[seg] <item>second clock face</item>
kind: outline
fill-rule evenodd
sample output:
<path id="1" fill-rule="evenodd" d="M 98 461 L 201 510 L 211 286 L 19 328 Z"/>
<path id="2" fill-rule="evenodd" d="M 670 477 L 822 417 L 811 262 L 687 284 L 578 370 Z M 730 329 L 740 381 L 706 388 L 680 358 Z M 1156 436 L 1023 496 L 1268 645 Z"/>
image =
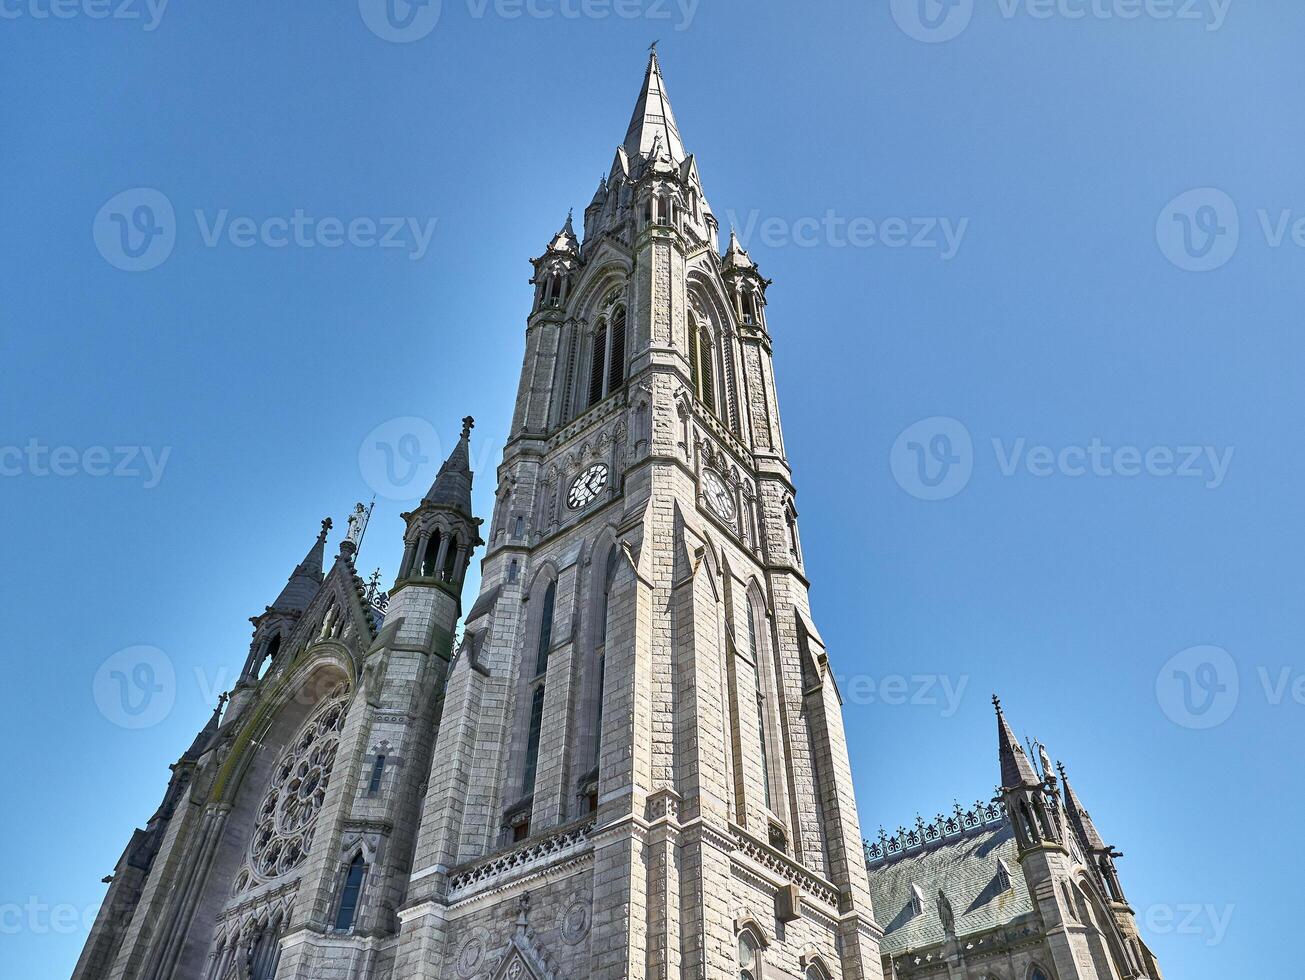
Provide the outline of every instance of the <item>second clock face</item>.
<path id="1" fill-rule="evenodd" d="M 597 462 L 585 470 L 574 480 L 570 488 L 567 499 L 568 505 L 571 509 L 578 509 L 587 505 L 597 498 L 607 484 L 609 472 L 607 464 Z"/>
<path id="2" fill-rule="evenodd" d="M 708 470 L 704 472 L 703 481 L 704 493 L 708 504 L 715 513 L 722 519 L 728 522 L 732 522 L 734 518 L 736 509 L 733 495 L 724 482 L 715 472 Z"/>

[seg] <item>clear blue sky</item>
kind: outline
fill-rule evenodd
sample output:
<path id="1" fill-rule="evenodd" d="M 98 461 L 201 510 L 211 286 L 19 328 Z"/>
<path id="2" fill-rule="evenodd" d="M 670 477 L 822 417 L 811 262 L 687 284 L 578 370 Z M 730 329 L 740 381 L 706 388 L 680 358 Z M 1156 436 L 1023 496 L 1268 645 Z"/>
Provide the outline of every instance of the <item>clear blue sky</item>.
<path id="1" fill-rule="evenodd" d="M 1168 975 L 1188 980 L 1293 974 L 1300 866 L 1291 830 L 1305 803 L 1297 766 L 1304 708 L 1291 697 L 1302 658 L 1300 384 L 1305 253 L 1290 224 L 1305 213 L 1301 106 L 1305 9 L 1295 0 L 1195 0 L 1200 20 L 1127 17 L 1131 0 L 1051 6 L 1004 0 L 964 2 L 931 34 L 907 2 L 656 4 L 634 19 L 571 3 L 584 16 L 513 16 L 505 3 L 447 0 L 426 37 L 396 44 L 369 30 L 356 2 L 171 3 L 158 21 L 93 18 L 90 0 L 53 19 L 44 0 L 3 0 L 0 24 L 0 129 L 4 132 L 1 440 L 6 534 L 0 581 L 11 619 L 0 715 L 8 750 L 0 926 L 9 975 L 67 977 L 115 859 L 156 805 L 174 762 L 246 656 L 250 617 L 271 601 L 328 513 L 338 524 L 377 479 L 358 458 L 369 431 L 398 417 L 429 419 L 447 445 L 464 413 L 476 415 L 477 508 L 487 516 L 520 365 L 530 266 L 572 205 L 582 211 L 624 132 L 651 39 L 659 38 L 669 92 L 717 215 L 738 225 L 772 286 L 769 317 L 817 619 L 841 676 L 863 824 L 868 833 L 991 794 L 998 777 L 990 693 L 999 689 L 1015 725 L 1062 757 L 1104 835 L 1124 851 L 1123 881 Z M 409 228 L 405 248 L 235 245 L 230 221 L 295 216 L 438 219 L 424 255 Z M 177 675 L 171 709 L 145 729 L 123 728 L 95 702 L 97 670 L 118 650 L 157 646 Z M 131 273 L 102 209 L 119 192 L 144 187 L 163 194 L 176 213 L 172 254 L 155 268 Z M 360 563 L 394 574 L 405 502 L 380 498 Z M 115 446 L 170 450 L 161 476 L 96 476 Z M 899 247 L 895 219 L 963 230 L 957 248 Z M 1226 470 L 1166 476 L 1165 448 L 1210 447 Z M 912 480 L 921 453 L 932 484 L 939 456 L 958 460 L 941 490 Z M 136 199 L 108 208 L 135 229 L 154 227 Z M 58 477 L 26 452 L 31 442 L 63 452 Z M 934 678 L 895 704 L 893 676 Z M 964 692 L 952 710 L 941 681 Z"/>

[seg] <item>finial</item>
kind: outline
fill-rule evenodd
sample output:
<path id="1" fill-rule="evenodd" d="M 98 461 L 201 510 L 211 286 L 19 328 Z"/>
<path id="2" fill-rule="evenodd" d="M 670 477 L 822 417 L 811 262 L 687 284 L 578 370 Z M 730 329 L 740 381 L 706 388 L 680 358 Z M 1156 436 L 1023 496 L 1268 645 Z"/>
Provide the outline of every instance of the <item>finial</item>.
<path id="1" fill-rule="evenodd" d="M 1002 704 L 1000 699 L 995 693 L 992 697 L 992 702 L 999 716 L 1002 714 Z"/>
<path id="2" fill-rule="evenodd" d="M 333 520 L 328 516 L 321 521 L 321 531 L 319 534 L 319 540 L 325 540 L 328 533 L 333 527 Z"/>
<path id="3" fill-rule="evenodd" d="M 656 54 L 656 49 L 659 39 L 653 41 L 650 45 L 648 50 L 654 55 Z"/>
<path id="4" fill-rule="evenodd" d="M 1067 781 L 1067 775 L 1066 768 L 1063 762 L 1058 760 L 1056 764 L 1056 767 L 1063 782 Z"/>
<path id="5" fill-rule="evenodd" d="M 467 416 L 462 419 L 462 426 L 461 437 L 464 439 L 469 438 L 470 432 L 474 427 L 475 421 L 472 416 Z"/>

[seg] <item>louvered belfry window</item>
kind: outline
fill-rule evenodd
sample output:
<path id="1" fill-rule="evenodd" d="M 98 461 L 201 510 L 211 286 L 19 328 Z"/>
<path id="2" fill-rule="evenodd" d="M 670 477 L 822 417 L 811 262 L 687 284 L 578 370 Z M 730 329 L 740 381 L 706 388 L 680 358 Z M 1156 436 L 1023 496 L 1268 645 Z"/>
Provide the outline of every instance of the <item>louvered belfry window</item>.
<path id="1" fill-rule="evenodd" d="M 609 394 L 617 389 L 624 381 L 625 369 L 626 314 L 624 308 L 618 308 L 613 315 L 611 325 L 610 356 L 608 362 L 608 379 L 607 390 Z"/>
<path id="2" fill-rule="evenodd" d="M 598 324 L 593 338 L 589 396 L 589 405 L 592 406 L 602 399 L 605 365 L 607 334 L 607 323 L 603 321 Z"/>

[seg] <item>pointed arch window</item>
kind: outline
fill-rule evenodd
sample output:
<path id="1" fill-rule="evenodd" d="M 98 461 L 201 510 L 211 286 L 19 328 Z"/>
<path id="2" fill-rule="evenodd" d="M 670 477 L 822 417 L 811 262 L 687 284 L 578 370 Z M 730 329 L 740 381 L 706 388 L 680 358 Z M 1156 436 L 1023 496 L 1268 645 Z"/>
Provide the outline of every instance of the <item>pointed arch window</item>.
<path id="1" fill-rule="evenodd" d="M 689 354 L 691 382 L 696 395 L 713 414 L 718 414 L 716 395 L 715 346 L 708 326 L 699 324 L 697 317 L 690 313 L 689 322 Z"/>
<path id="2" fill-rule="evenodd" d="M 527 796 L 533 794 L 536 780 L 544 704 L 545 686 L 541 683 L 534 689 L 527 732 L 527 740 L 523 774 L 523 794 Z"/>
<path id="3" fill-rule="evenodd" d="M 445 580 L 451 582 L 455 581 L 458 569 L 456 567 L 460 544 L 456 536 L 451 535 L 448 541 L 442 571 L 442 575 Z"/>
<path id="4" fill-rule="evenodd" d="M 607 324 L 605 320 L 599 322 L 595 330 L 592 343 L 590 373 L 589 400 L 588 404 L 592 406 L 602 399 L 604 391 L 604 383 L 607 347 Z"/>
<path id="5" fill-rule="evenodd" d="M 1044 971 L 1039 967 L 1035 966 L 1031 972 L 1028 980 L 1048 980 L 1048 978 Z"/>
<path id="6" fill-rule="evenodd" d="M 740 935 L 739 940 L 738 952 L 739 980 L 762 980 L 761 969 L 761 952 L 757 943 L 750 933 L 745 932 Z"/>
<path id="7" fill-rule="evenodd" d="M 261 679 L 270 668 L 280 648 L 281 642 L 281 633 L 277 632 L 265 644 L 263 657 L 257 670 L 257 678 Z"/>
<path id="8" fill-rule="evenodd" d="M 250 980 L 273 980 L 278 965 L 280 949 L 280 926 L 279 922 L 274 925 L 270 923 L 263 928 L 250 951 L 248 964 Z"/>
<path id="9" fill-rule="evenodd" d="M 554 612 L 556 596 L 556 581 L 550 581 L 544 593 L 539 631 L 536 661 L 536 676 L 546 674 L 551 644 Z"/>
<path id="10" fill-rule="evenodd" d="M 756 686 L 755 690 L 760 756 L 765 806 L 772 807 L 771 767 L 767 723 L 769 712 L 762 681 L 763 671 L 761 652 L 758 639 L 756 603 L 750 600 L 747 604 L 747 622 L 749 653 L 754 665 Z"/>
<path id="11" fill-rule="evenodd" d="M 345 877 L 334 925 L 336 930 L 347 931 L 353 927 L 358 907 L 360 895 L 366 871 L 366 865 L 362 853 L 357 853 L 349 866 Z"/>
<path id="12" fill-rule="evenodd" d="M 435 577 L 437 572 L 439 551 L 442 538 L 441 531 L 437 528 L 428 541 L 421 565 L 421 576 L 426 577 Z"/>
<path id="13" fill-rule="evenodd" d="M 624 307 L 619 307 L 613 312 L 610 330 L 610 353 L 608 359 L 608 370 L 607 393 L 615 391 L 623 382 L 625 377 L 626 339 L 626 313 Z"/>

